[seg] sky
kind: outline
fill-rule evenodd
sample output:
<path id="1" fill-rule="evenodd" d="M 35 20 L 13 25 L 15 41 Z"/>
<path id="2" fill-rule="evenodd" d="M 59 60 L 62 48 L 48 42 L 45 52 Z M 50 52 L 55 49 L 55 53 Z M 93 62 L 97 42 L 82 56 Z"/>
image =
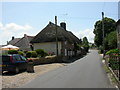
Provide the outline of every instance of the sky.
<path id="1" fill-rule="evenodd" d="M 13 35 L 16 38 L 20 38 L 24 36 L 24 34 L 26 34 L 30 36 L 34 36 L 38 34 L 49 22 L 50 21 L 54 23 L 55 21 L 55 16 L 57 16 L 57 23 L 59 26 L 61 22 L 65 22 L 67 30 L 73 32 L 77 37 L 82 39 L 82 38 L 86 36 L 88 39 L 88 41 L 93 43 L 94 41 L 94 36 L 93 32 L 94 28 L 94 25 L 96 21 L 101 20 L 102 17 L 101 12 L 103 12 L 105 13 L 105 17 L 108 17 L 114 19 L 116 22 L 118 19 L 118 2 L 0 2 L 0 12 L 2 12 L 2 14 L 0 16 L 0 45 L 3 44 L 1 45 L 7 44 L 7 41 L 11 41 Z"/>

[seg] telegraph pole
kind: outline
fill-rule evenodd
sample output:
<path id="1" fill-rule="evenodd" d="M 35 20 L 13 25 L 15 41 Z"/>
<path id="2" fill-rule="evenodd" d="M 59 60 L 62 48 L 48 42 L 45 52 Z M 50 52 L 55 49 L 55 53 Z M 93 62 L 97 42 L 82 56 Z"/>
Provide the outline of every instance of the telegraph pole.
<path id="1" fill-rule="evenodd" d="M 103 37 L 103 59 L 105 55 L 105 48 L 104 35 L 104 12 L 102 12 L 102 25 Z"/>
<path id="2" fill-rule="evenodd" d="M 56 32 L 56 56 L 58 56 L 58 39 L 57 35 L 58 37 L 57 32 L 57 16 L 55 16 L 55 22 L 56 30 L 55 28 Z"/>

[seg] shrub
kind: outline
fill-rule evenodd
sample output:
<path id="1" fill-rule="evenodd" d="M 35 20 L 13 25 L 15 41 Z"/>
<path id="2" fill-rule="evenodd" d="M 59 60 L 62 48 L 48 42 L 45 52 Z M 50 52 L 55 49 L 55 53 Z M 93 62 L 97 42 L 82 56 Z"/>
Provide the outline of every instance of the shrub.
<path id="1" fill-rule="evenodd" d="M 38 56 L 36 52 L 37 51 L 31 51 L 33 59 L 34 58 L 36 58 Z"/>
<path id="2" fill-rule="evenodd" d="M 89 45 L 82 45 L 82 46 L 87 53 L 89 49 Z"/>
<path id="3" fill-rule="evenodd" d="M 8 54 L 18 54 L 18 51 L 16 50 L 10 50 L 9 49 Z"/>
<path id="4" fill-rule="evenodd" d="M 47 55 L 49 55 L 42 49 L 38 49 L 36 50 L 35 50 L 39 56 L 43 57 Z"/>
<path id="5" fill-rule="evenodd" d="M 29 52 L 26 52 L 26 57 L 30 58 L 32 55 L 31 51 L 27 51 Z"/>
<path id="6" fill-rule="evenodd" d="M 107 50 L 106 55 L 114 54 L 115 53 L 119 53 L 119 50 L 117 49 L 112 49 L 108 51 Z"/>
<path id="7" fill-rule="evenodd" d="M 18 54 L 24 56 L 24 53 L 22 51 L 18 51 Z"/>
<path id="8" fill-rule="evenodd" d="M 101 46 L 98 48 L 99 50 L 100 55 L 102 52 L 103 54 L 103 46 Z"/>
<path id="9" fill-rule="evenodd" d="M 30 58 L 31 57 L 36 58 L 37 56 L 37 55 L 36 51 L 29 51 L 26 53 L 26 57 Z"/>

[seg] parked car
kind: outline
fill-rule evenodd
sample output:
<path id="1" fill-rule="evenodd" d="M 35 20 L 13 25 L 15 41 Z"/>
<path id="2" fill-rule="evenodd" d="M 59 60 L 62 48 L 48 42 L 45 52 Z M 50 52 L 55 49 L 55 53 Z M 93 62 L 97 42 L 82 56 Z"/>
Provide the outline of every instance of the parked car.
<path id="1" fill-rule="evenodd" d="M 21 70 L 23 70 L 27 69 L 27 63 L 28 65 L 27 61 L 28 62 L 26 58 L 23 56 L 16 54 L 12 54 L 14 55 L 4 55 L 0 56 L 0 59 L 2 56 L 2 62 L 0 64 L 0 68 L 2 68 L 2 72 L 5 71 L 11 71 L 17 73 Z"/>

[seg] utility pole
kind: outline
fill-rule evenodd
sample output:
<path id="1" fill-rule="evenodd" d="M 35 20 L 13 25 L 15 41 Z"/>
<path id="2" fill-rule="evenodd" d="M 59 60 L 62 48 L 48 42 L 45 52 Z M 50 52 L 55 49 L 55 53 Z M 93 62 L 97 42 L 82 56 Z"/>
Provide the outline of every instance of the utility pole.
<path id="1" fill-rule="evenodd" d="M 57 35 L 58 37 L 57 32 L 57 16 L 55 16 L 55 24 L 56 28 L 55 26 L 56 34 L 56 55 L 58 58 L 58 39 Z"/>
<path id="2" fill-rule="evenodd" d="M 103 59 L 105 55 L 105 48 L 104 35 L 105 35 L 104 32 L 104 12 L 102 12 L 102 25 L 103 37 Z"/>

